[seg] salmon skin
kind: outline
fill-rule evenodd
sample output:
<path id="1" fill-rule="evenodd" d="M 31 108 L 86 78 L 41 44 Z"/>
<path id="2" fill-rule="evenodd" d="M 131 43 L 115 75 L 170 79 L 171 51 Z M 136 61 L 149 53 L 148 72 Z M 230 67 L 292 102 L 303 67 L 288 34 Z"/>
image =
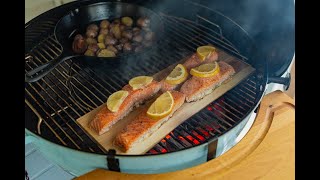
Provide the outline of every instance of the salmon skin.
<path id="1" fill-rule="evenodd" d="M 155 95 L 160 89 L 161 88 L 161 84 L 154 80 L 152 82 L 145 87 L 141 89 L 133 90 L 131 86 L 130 85 L 126 85 L 121 89 L 128 91 L 128 95 L 120 106 L 118 111 L 116 112 L 112 112 L 108 109 L 106 105 L 98 112 L 94 118 L 90 123 L 90 127 L 100 135 L 101 135 L 108 131 L 113 124 L 114 124 L 123 118 L 133 110 L 133 108 L 138 106 Z"/>
<path id="2" fill-rule="evenodd" d="M 174 114 L 175 111 L 181 107 L 185 100 L 185 96 L 183 93 L 176 91 L 170 91 L 172 95 L 174 100 L 174 104 L 172 112 L 167 116 L 158 120 L 155 120 L 148 117 L 146 113 L 148 109 L 148 108 L 143 109 L 134 120 L 129 123 L 116 137 L 114 141 L 114 144 L 119 147 L 122 151 L 126 152 L 139 143 L 143 141 L 150 136 L 161 127 L 164 123 L 168 121 L 170 117 Z"/>
<path id="3" fill-rule="evenodd" d="M 235 73 L 235 71 L 233 67 L 225 62 L 220 61 L 222 62 L 218 62 L 218 63 L 220 67 L 220 72 L 216 75 L 212 77 L 203 78 L 194 76 L 186 81 L 182 86 L 179 91 L 183 93 L 186 95 L 186 101 L 189 102 L 196 101 L 211 93 L 213 90 L 219 86 L 225 81 L 231 78 Z"/>
<path id="4" fill-rule="evenodd" d="M 218 60 L 218 53 L 215 51 L 209 55 L 204 61 L 201 61 L 197 54 L 195 53 L 188 58 L 183 64 L 186 68 L 188 72 L 193 68 L 205 63 L 210 63 Z M 181 87 L 182 83 L 181 84 L 173 85 L 166 82 L 165 79 L 160 82 L 162 87 L 161 88 L 161 92 L 164 92 L 173 90 L 177 90 Z M 192 77 L 190 76 L 190 74 L 188 78 Z"/>

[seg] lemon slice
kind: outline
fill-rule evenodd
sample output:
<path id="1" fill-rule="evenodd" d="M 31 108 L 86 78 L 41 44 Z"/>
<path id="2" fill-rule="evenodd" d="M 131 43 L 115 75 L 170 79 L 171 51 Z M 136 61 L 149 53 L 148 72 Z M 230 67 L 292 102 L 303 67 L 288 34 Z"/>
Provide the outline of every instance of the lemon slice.
<path id="1" fill-rule="evenodd" d="M 170 114 L 173 108 L 174 100 L 172 94 L 168 91 L 158 97 L 152 104 L 149 108 L 146 115 L 152 119 L 160 119 Z"/>
<path id="2" fill-rule="evenodd" d="M 213 52 L 216 50 L 214 47 L 210 46 L 201 46 L 197 48 L 197 54 L 200 59 L 200 60 L 204 61 L 206 57 L 207 57 Z"/>
<path id="3" fill-rule="evenodd" d="M 110 95 L 107 100 L 107 108 L 112 112 L 117 112 L 120 106 L 128 95 L 129 94 L 128 91 L 121 90 L 119 91 L 118 91 Z"/>
<path id="4" fill-rule="evenodd" d="M 178 64 L 173 70 L 166 78 L 165 81 L 170 84 L 174 85 L 179 84 L 183 82 L 187 79 L 188 75 L 188 73 L 186 69 L 182 64 Z"/>
<path id="5" fill-rule="evenodd" d="M 129 82 L 129 84 L 132 88 L 134 90 L 140 89 L 146 86 L 152 82 L 153 78 L 154 77 L 146 76 L 138 76 L 134 78 L 132 78 Z"/>
<path id="6" fill-rule="evenodd" d="M 216 62 L 212 63 L 203 64 L 195 68 L 193 68 L 190 70 L 190 74 L 194 76 L 201 77 L 211 77 L 217 75 L 220 71 L 219 64 Z"/>

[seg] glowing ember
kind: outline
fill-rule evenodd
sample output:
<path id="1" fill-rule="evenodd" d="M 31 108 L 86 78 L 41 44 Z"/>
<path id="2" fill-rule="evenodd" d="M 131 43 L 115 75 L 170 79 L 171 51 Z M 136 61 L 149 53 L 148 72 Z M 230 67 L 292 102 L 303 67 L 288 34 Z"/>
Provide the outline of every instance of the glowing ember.
<path id="1" fill-rule="evenodd" d="M 166 149 L 162 148 L 161 151 L 162 153 L 166 153 L 168 151 Z"/>
<path id="2" fill-rule="evenodd" d="M 149 151 L 151 154 L 158 154 L 158 152 L 156 150 L 152 149 Z"/>
<path id="3" fill-rule="evenodd" d="M 215 130 L 211 127 L 207 125 L 206 124 L 205 128 L 210 131 L 211 131 Z"/>
<path id="4" fill-rule="evenodd" d="M 170 135 L 165 135 L 167 136 L 164 138 L 169 139 L 172 137 Z"/>
<path id="5" fill-rule="evenodd" d="M 212 111 L 212 107 L 208 106 L 207 109 L 210 111 Z"/>
<path id="6" fill-rule="evenodd" d="M 161 142 L 165 143 L 167 141 L 164 139 L 162 139 Z"/>
<path id="7" fill-rule="evenodd" d="M 191 135 L 187 135 L 186 138 L 187 138 L 195 144 L 197 145 L 201 143 L 200 142 L 192 137 Z"/>

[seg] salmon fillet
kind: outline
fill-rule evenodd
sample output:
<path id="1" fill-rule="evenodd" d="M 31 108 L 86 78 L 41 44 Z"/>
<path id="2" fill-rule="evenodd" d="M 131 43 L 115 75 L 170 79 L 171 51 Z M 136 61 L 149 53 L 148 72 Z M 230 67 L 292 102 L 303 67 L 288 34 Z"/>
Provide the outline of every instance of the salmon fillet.
<path id="1" fill-rule="evenodd" d="M 188 72 L 193 68 L 198 66 L 202 64 L 209 63 L 213 62 L 218 60 L 218 53 L 215 51 L 209 55 L 204 61 L 201 61 L 197 54 L 195 53 L 182 64 L 187 68 Z"/>
<path id="2" fill-rule="evenodd" d="M 94 118 L 90 123 L 90 127 L 94 130 L 100 135 L 101 135 L 109 130 L 111 126 L 120 120 L 132 111 L 134 107 L 136 107 L 143 103 L 154 95 L 160 90 L 161 86 L 162 85 L 158 82 L 153 80 L 152 82 L 142 89 L 134 90 L 132 89 L 130 85 L 126 85 L 121 89 L 128 91 L 128 95 L 120 106 L 118 111 L 116 112 L 112 112 L 105 106 L 98 112 Z"/>
<path id="3" fill-rule="evenodd" d="M 117 135 L 114 141 L 114 144 L 119 147 L 125 152 L 126 152 L 136 145 L 136 144 L 141 142 L 145 140 L 146 138 L 150 136 L 161 127 L 164 123 L 168 121 L 170 117 L 174 114 L 175 111 L 181 107 L 185 100 L 185 96 L 183 93 L 176 91 L 170 91 L 174 99 L 174 104 L 172 112 L 167 116 L 163 118 L 158 120 L 154 120 L 150 118 L 146 115 L 148 108 L 146 108 L 132 121 Z"/>
<path id="4" fill-rule="evenodd" d="M 216 51 L 211 54 L 203 61 L 201 61 L 196 53 L 195 53 L 186 60 L 183 64 L 186 68 L 188 72 L 193 68 L 205 63 L 208 63 L 213 62 L 218 60 L 218 54 Z M 162 87 L 161 88 L 161 92 L 164 92 L 173 90 L 177 90 L 181 87 L 182 83 L 177 85 L 173 85 L 168 83 L 163 80 L 160 82 Z M 191 76 L 187 77 L 190 78 Z"/>
<path id="5" fill-rule="evenodd" d="M 214 89 L 221 85 L 223 82 L 232 77 L 235 73 L 235 71 L 233 67 L 225 62 L 220 61 L 222 62 L 218 62 L 220 67 L 220 73 L 215 76 L 211 77 L 205 78 L 196 77 L 194 76 L 185 82 L 182 86 L 180 90 L 180 92 L 184 93 L 186 96 L 186 101 L 189 102 L 196 101 L 211 93 Z"/>

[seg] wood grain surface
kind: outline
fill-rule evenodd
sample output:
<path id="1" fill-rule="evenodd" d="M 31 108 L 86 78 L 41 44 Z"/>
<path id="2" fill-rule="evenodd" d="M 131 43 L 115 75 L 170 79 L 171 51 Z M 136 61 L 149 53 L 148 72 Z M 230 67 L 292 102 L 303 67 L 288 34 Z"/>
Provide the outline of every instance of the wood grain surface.
<path id="1" fill-rule="evenodd" d="M 187 119 L 205 107 L 210 103 L 221 96 L 228 91 L 234 87 L 243 80 L 251 74 L 255 69 L 249 65 L 227 54 L 222 51 L 219 51 L 219 60 L 223 60 L 235 68 L 236 73 L 231 80 L 226 83 L 221 85 L 210 94 L 206 96 L 201 100 L 196 102 L 189 103 L 185 103 L 175 112 L 173 116 L 154 133 L 144 141 L 141 142 L 133 148 L 126 152 L 121 151 L 118 147 L 113 144 L 113 141 L 116 136 L 128 123 L 134 119 L 144 106 L 149 106 L 154 99 L 149 101 L 145 105 L 138 108 L 133 111 L 126 117 L 119 121 L 111 127 L 109 131 L 100 136 L 93 130 L 89 126 L 89 122 L 93 119 L 95 115 L 104 105 L 102 105 L 99 107 L 79 118 L 77 121 L 89 135 L 99 143 L 106 151 L 109 149 L 115 149 L 117 152 L 117 154 L 144 154 L 155 145 L 164 137 L 179 125 Z M 168 75 L 172 70 L 178 63 L 176 63 L 154 75 L 154 78 L 159 81 Z M 186 61 L 183 58 L 182 62 Z"/>
<path id="2" fill-rule="evenodd" d="M 97 169 L 75 179 L 79 180 L 90 179 L 94 180 L 111 179 L 119 179 L 142 180 L 146 179 L 150 180 L 167 179 L 244 179 L 248 180 L 253 179 L 286 179 L 295 179 L 295 108 L 293 99 L 278 90 L 265 96 L 262 101 L 257 117 L 253 125 L 247 134 L 239 143 L 224 154 L 215 159 L 201 165 L 179 171 L 160 174 L 130 174 L 114 172 L 101 169 Z"/>

